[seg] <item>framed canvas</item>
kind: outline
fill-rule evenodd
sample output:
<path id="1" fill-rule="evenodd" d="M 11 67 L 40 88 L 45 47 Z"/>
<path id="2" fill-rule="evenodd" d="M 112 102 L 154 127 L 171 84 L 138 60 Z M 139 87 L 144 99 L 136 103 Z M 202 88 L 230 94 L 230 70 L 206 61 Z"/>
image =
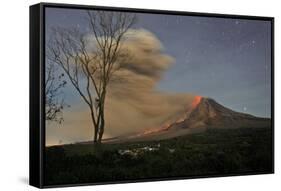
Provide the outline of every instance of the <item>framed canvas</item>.
<path id="1" fill-rule="evenodd" d="M 190 178 L 264 174 L 274 173 L 274 18 L 265 17 L 137 9 L 41 3 L 30 7 L 30 184 L 39 188 L 83 185 L 183 179 Z"/>

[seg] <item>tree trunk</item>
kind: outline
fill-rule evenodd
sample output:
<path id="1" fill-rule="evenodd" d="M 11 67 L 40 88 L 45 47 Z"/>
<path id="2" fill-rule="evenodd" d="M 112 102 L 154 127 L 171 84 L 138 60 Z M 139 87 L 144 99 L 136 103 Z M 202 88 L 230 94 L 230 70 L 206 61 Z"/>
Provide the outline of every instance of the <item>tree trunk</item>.
<path id="1" fill-rule="evenodd" d="M 94 116 L 94 112 L 92 108 L 90 109 L 91 111 L 91 115 L 92 123 L 94 127 L 94 137 L 93 142 L 96 143 L 98 139 L 98 124 L 95 123 Z"/>
<path id="2" fill-rule="evenodd" d="M 102 112 L 101 115 L 101 120 L 99 126 L 99 131 L 98 142 L 101 143 L 103 134 L 104 132 L 105 121 L 104 118 L 104 109 L 102 109 L 101 112 Z"/>
<path id="3" fill-rule="evenodd" d="M 93 139 L 94 143 L 98 143 L 97 142 L 98 135 L 97 137 L 98 133 L 98 129 L 96 128 L 95 127 L 94 136 L 94 141 Z"/>
<path id="4" fill-rule="evenodd" d="M 105 102 L 106 90 L 104 86 L 103 91 L 100 102 L 100 122 L 99 127 L 98 138 L 98 142 L 101 143 L 103 134 L 104 133 L 105 121 L 104 110 Z"/>

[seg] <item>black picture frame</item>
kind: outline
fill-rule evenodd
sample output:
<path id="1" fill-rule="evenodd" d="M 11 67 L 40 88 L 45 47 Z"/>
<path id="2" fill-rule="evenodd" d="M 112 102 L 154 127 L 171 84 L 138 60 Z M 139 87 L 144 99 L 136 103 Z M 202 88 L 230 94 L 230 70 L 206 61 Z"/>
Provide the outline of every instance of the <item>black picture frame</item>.
<path id="1" fill-rule="evenodd" d="M 82 9 L 116 11 L 140 13 L 147 13 L 171 15 L 177 15 L 220 18 L 239 19 L 256 20 L 271 21 L 271 109 L 272 155 L 272 171 L 265 173 L 260 173 L 263 174 L 269 174 L 274 173 L 274 17 L 266 17 L 242 15 L 215 14 L 213 13 L 202 13 L 175 11 L 125 8 L 81 5 L 46 3 L 40 3 L 35 5 L 30 6 L 30 83 L 30 114 L 29 145 L 29 184 L 36 187 L 41 188 L 63 187 L 70 186 L 96 185 L 103 184 L 129 183 L 153 181 L 174 180 L 196 178 L 223 177 L 231 176 L 250 175 L 254 175 L 259 173 L 228 174 L 214 175 L 206 175 L 183 177 L 168 177 L 162 178 L 130 180 L 106 182 L 73 184 L 53 185 L 49 186 L 44 184 L 45 160 L 45 99 L 44 95 L 45 89 L 44 85 L 45 73 L 45 8 L 51 7 L 54 8 Z"/>

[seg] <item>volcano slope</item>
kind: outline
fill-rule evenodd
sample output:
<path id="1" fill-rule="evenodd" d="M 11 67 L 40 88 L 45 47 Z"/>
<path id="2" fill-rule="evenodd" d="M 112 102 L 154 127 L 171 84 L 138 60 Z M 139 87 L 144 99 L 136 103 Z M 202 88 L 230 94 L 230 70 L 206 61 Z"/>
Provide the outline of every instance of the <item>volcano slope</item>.
<path id="1" fill-rule="evenodd" d="M 197 95 L 194 100 L 192 109 L 188 112 L 184 114 L 185 117 L 173 123 L 167 124 L 162 127 L 145 131 L 127 136 L 118 137 L 109 139 L 104 141 L 106 143 L 136 142 L 143 141 L 147 141 L 160 140 L 172 138 L 189 134 L 197 133 L 206 131 L 208 129 L 227 129 L 250 128 L 271 128 L 271 119 L 267 118 L 262 118 L 253 116 L 253 115 L 237 112 L 227 108 L 218 103 L 214 100 L 210 98 L 204 98 Z"/>

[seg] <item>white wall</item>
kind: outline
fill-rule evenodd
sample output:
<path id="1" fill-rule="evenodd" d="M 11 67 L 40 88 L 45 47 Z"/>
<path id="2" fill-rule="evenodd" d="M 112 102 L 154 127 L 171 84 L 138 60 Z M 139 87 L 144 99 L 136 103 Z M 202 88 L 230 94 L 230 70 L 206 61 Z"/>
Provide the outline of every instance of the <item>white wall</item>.
<path id="1" fill-rule="evenodd" d="M 0 70 L 0 122 L 0 190 L 36 190 L 28 185 L 28 95 L 29 87 L 28 83 L 29 25 L 29 5 L 39 2 L 34 0 L 3 0 L 1 3 L 1 12 L 0 45 L 1 49 Z M 198 0 L 194 1 L 180 0 L 140 0 L 136 1 L 128 0 L 65 0 L 53 0 L 52 2 L 112 6 L 139 8 L 161 9 L 200 12 L 269 16 L 275 16 L 276 35 L 275 40 L 276 56 L 275 60 L 276 74 L 281 72 L 279 63 L 280 41 L 278 34 L 281 34 L 281 14 L 279 0 L 254 1 L 238 0 L 229 1 L 223 0 L 214 0 L 208 1 Z M 281 176 L 280 159 L 280 133 L 279 126 L 281 123 L 279 115 L 280 111 L 280 103 L 281 91 L 277 88 L 281 80 L 281 75 L 276 76 L 276 125 L 275 129 L 276 137 L 276 175 L 270 175 L 247 176 L 239 177 L 216 178 L 174 181 L 147 183 L 129 184 L 122 184 L 116 185 L 76 187 L 64 189 L 54 189 L 57 190 L 71 190 L 75 191 L 97 190 L 169 190 L 214 190 L 218 191 L 223 190 L 233 191 L 242 190 L 256 190 L 254 191 L 276 189 L 280 184 Z"/>

